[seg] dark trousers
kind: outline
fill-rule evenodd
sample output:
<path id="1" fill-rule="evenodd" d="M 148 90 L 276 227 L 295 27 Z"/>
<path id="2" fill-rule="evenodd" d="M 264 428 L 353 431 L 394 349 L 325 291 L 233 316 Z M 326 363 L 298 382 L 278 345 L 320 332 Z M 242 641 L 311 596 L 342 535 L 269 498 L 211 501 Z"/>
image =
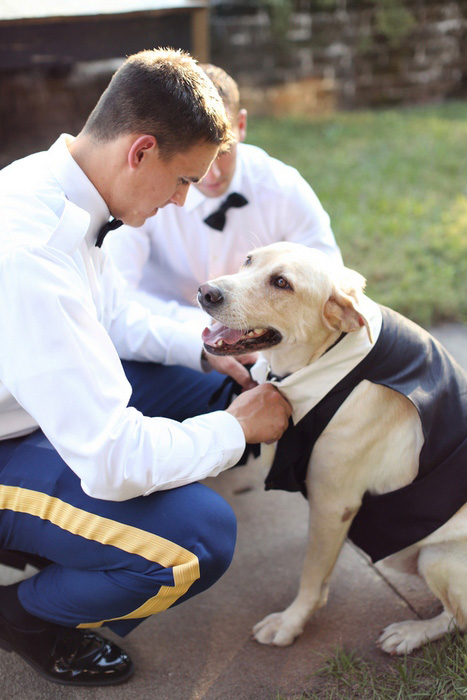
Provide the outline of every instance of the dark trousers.
<path id="1" fill-rule="evenodd" d="M 106 501 L 89 497 L 82 490 L 78 478 L 63 461 L 39 429 L 27 437 L 0 442 L 0 548 L 29 552 L 51 560 L 51 564 L 20 584 L 18 592 L 22 604 L 28 612 L 46 620 L 68 626 L 98 627 L 105 624 L 121 635 L 126 634 L 144 618 L 181 602 L 211 586 L 227 569 L 233 556 L 236 534 L 236 522 L 231 508 L 218 494 L 198 483 L 120 502 Z M 224 377 L 216 373 L 204 374 L 180 367 L 167 367 L 149 363 L 123 362 L 124 368 L 133 390 L 130 404 L 149 416 L 162 416 L 178 420 L 225 407 L 227 399 L 224 391 L 210 407 L 209 398 L 221 385 Z"/>

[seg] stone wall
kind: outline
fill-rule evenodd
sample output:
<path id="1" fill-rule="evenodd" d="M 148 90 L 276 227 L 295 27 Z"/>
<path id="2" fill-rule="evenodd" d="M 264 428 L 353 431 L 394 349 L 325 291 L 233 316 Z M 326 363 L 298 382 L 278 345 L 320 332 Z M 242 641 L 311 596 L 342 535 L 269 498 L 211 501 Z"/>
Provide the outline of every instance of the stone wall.
<path id="1" fill-rule="evenodd" d="M 228 70 L 239 81 L 245 105 L 255 112 L 274 113 L 285 112 L 315 113 L 337 108 L 371 107 L 394 104 L 411 104 L 467 96 L 467 0 L 211 0 L 211 59 Z"/>
<path id="2" fill-rule="evenodd" d="M 107 85 L 111 76 L 121 62 L 121 58 L 116 61 L 108 61 L 95 63 L 77 64 L 71 68 L 45 69 L 40 67 L 24 70 L 0 73 L 0 168 L 15 159 L 49 147 L 61 133 L 77 134 L 82 128 L 89 114 Z"/>
<path id="3" fill-rule="evenodd" d="M 343 108 L 354 108 L 439 101 L 452 97 L 467 97 L 467 0 L 211 0 L 211 60 L 227 69 L 238 80 L 242 93 L 242 101 L 251 113 L 312 115 Z M 47 148 L 60 132 L 78 133 L 121 59 L 107 62 L 77 64 L 67 67 L 46 67 L 38 65 L 31 69 L 0 73 L 0 167 L 32 151 Z"/>

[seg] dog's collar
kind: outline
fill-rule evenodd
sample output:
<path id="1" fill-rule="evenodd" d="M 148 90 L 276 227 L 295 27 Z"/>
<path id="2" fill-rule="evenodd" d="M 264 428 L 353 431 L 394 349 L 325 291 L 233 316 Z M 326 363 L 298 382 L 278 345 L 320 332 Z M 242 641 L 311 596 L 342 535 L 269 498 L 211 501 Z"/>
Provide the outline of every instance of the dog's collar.
<path id="1" fill-rule="evenodd" d="M 328 348 L 326 350 L 323 354 L 325 354 L 333 349 L 347 334 L 347 332 L 342 332 L 341 334 L 333 344 Z"/>
<path id="2" fill-rule="evenodd" d="M 278 383 L 282 381 L 291 375 L 290 374 L 281 376 L 273 374 L 271 370 L 269 369 L 266 379 L 268 381 L 273 381 Z M 326 349 L 323 355 L 332 350 L 347 334 L 346 332 L 342 332 L 341 334 L 333 344 Z"/>
<path id="3" fill-rule="evenodd" d="M 279 389 L 290 402 L 292 406 L 292 420 L 296 425 L 335 385 L 363 360 L 373 347 L 365 326 L 356 331 L 345 334 L 314 362 L 289 375 L 282 378 L 268 378 L 269 368 L 268 362 L 264 357 L 260 358 L 251 371 L 253 379 L 259 383 L 269 381 Z M 362 297 L 362 310 L 371 330 L 373 342 L 377 340 L 381 329 L 382 317 L 380 307 L 368 297 Z"/>

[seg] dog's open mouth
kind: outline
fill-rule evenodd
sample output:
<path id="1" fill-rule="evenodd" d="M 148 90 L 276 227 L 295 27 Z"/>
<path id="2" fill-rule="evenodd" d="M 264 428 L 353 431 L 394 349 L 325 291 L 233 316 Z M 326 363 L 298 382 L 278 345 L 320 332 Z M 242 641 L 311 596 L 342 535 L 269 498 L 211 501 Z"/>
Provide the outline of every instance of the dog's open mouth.
<path id="1" fill-rule="evenodd" d="M 269 328 L 258 328 L 246 331 L 247 332 L 230 328 L 216 321 L 212 326 L 205 328 L 202 334 L 205 349 L 212 354 L 217 355 L 233 355 L 254 352 L 270 347 L 279 343 L 282 339 L 281 335 L 277 330 Z"/>

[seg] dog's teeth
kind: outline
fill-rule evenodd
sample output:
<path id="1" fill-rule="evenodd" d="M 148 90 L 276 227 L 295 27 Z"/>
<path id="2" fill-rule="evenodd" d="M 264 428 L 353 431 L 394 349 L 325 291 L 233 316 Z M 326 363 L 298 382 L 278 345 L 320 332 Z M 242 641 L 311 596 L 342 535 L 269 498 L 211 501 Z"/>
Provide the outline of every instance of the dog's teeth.
<path id="1" fill-rule="evenodd" d="M 219 339 L 216 343 L 216 346 L 219 347 L 223 346 L 224 345 L 224 341 L 223 339 Z"/>
<path id="2" fill-rule="evenodd" d="M 253 338 L 263 334 L 265 333 L 265 329 L 261 328 L 256 328 L 258 329 L 251 330 L 246 333 L 245 332 L 245 337 L 249 337 Z"/>

